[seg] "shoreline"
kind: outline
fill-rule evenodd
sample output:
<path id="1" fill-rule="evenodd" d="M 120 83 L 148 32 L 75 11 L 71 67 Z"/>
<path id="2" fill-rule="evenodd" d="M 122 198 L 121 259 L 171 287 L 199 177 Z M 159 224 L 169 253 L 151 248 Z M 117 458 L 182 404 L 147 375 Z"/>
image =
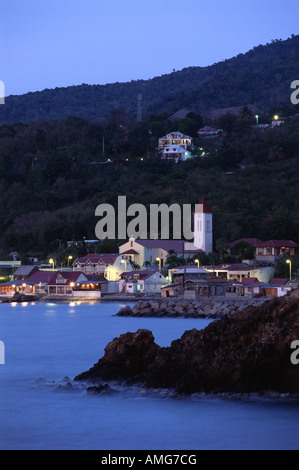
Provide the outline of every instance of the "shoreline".
<path id="1" fill-rule="evenodd" d="M 270 297 L 254 298 L 234 298 L 218 297 L 204 297 L 199 300 L 195 300 L 179 298 L 163 298 L 152 300 L 141 300 L 132 307 L 128 306 L 122 307 L 116 315 L 117 316 L 148 317 L 167 317 L 171 318 L 175 317 L 192 318 L 211 318 L 213 319 L 220 318 L 227 314 L 235 314 L 239 313 L 248 307 L 257 307 L 270 300 Z"/>
<path id="2" fill-rule="evenodd" d="M 140 298 L 140 296 L 123 294 L 107 294 L 100 298 L 96 297 L 87 298 L 68 296 L 57 296 L 41 295 L 37 296 L 31 295 L 22 295 L 12 298 L 0 298 L 0 303 L 49 302 L 70 304 L 71 303 L 87 303 L 100 304 L 107 302 L 124 303 L 125 305 L 115 312 L 114 316 L 131 317 L 139 317 L 198 318 L 205 318 L 218 319 L 227 314 L 236 314 L 241 312 L 246 308 L 250 306 L 259 306 L 271 299 L 271 297 L 252 298 L 246 297 L 239 297 L 231 298 L 223 296 L 203 297 L 197 300 L 185 299 L 182 297 L 176 297 L 166 298 L 159 295 L 151 295 Z M 128 304 L 134 304 L 132 307 Z"/>

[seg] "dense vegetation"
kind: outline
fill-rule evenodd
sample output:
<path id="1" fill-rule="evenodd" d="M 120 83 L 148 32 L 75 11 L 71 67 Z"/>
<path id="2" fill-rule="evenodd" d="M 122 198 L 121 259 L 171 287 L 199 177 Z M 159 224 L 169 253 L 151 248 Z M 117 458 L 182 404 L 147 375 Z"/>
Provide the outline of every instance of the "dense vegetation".
<path id="1" fill-rule="evenodd" d="M 67 254 L 83 253 L 86 247 L 67 249 L 66 242 L 73 240 L 95 239 L 95 208 L 103 202 L 117 206 L 118 195 L 127 195 L 127 206 L 136 202 L 148 206 L 153 203 L 190 203 L 194 205 L 203 196 L 214 210 L 214 250 L 224 254 L 227 243 L 242 237 L 256 237 L 262 239 L 288 239 L 299 240 L 299 200 L 298 196 L 299 178 L 299 121 L 291 118 L 284 126 L 259 130 L 254 127 L 254 119 L 243 106 L 238 117 L 227 115 L 213 125 L 221 125 L 225 132 L 223 136 L 213 139 L 194 138 L 193 155 L 203 155 L 178 164 L 161 160 L 156 150 L 158 137 L 171 130 L 185 130 L 196 135 L 195 129 L 205 123 L 200 116 L 195 114 L 173 123 L 164 114 L 153 116 L 137 124 L 124 123 L 120 109 L 113 112 L 107 125 L 103 126 L 77 117 L 70 117 L 62 121 L 37 122 L 28 124 L 4 125 L 0 127 L 0 222 L 2 227 L 0 244 L 2 257 L 6 257 L 10 251 L 16 250 L 26 259 L 26 255 L 36 255 L 45 259 L 52 253 L 63 262 L 67 259 Z M 95 249 L 104 251 L 117 250 L 117 243 L 104 241 Z M 103 150 L 103 136 L 106 144 Z"/>
<path id="2" fill-rule="evenodd" d="M 29 122 L 41 120 L 63 119 L 71 115 L 91 120 L 108 119 L 111 109 L 123 108 L 129 117 L 136 115 L 137 101 L 137 93 L 141 93 L 143 98 L 143 111 L 145 116 L 162 112 L 173 113 L 182 108 L 187 108 L 202 114 L 210 110 L 247 104 L 254 105 L 261 110 L 284 106 L 290 103 L 290 86 L 292 81 L 298 79 L 299 45 L 299 34 L 288 39 L 272 41 L 271 44 L 257 46 L 248 52 L 207 67 L 190 67 L 152 79 L 102 85 L 89 85 L 85 84 L 63 88 L 47 89 L 40 92 L 28 93 L 21 96 L 11 96 L 7 97 L 5 106 L 0 106 L 0 123 Z"/>
<path id="3" fill-rule="evenodd" d="M 271 44 L 257 47 L 245 54 L 206 68 L 192 67 L 151 80 L 101 86 L 83 86 L 51 90 L 7 98 L 5 105 L 0 107 L 2 123 L 0 130 L 0 256 L 6 260 L 11 251 L 17 251 L 26 263 L 30 255 L 46 261 L 51 255 L 60 264 L 66 264 L 68 256 L 83 255 L 88 249 L 102 252 L 117 251 L 122 240 L 104 240 L 88 248 L 83 239 L 95 239 L 95 208 L 102 203 L 110 203 L 117 209 L 118 196 L 126 195 L 128 206 L 134 203 L 144 204 L 149 210 L 149 204 L 196 204 L 204 196 L 214 211 L 214 253 L 212 259 L 202 258 L 201 263 L 234 260 L 252 256 L 252 246 L 238 246 L 238 252 L 227 255 L 228 242 L 244 237 L 254 237 L 262 239 L 291 239 L 299 243 L 299 133 L 298 106 L 290 104 L 290 82 L 298 78 L 299 35 L 285 41 L 275 41 Z M 192 152 L 194 158 L 178 164 L 162 160 L 157 149 L 158 138 L 172 131 L 180 131 L 194 137 Z M 277 127 L 257 128 L 255 117 L 247 103 L 256 105 L 259 109 L 259 123 L 270 123 L 274 112 L 289 118 L 284 125 Z M 204 111 L 208 109 L 237 105 L 239 114 L 223 114 L 213 121 Z M 222 129 L 223 133 L 213 138 L 199 138 L 197 132 L 205 124 Z M 145 108 L 144 119 L 136 124 L 136 92 L 142 92 Z M 194 109 L 183 118 L 175 120 L 171 114 L 182 107 Z M 283 260 L 277 271 L 279 275 L 287 275 L 287 264 Z M 169 263 L 178 263 L 175 253 L 169 253 Z M 78 241 L 80 245 L 68 247 L 66 241 Z"/>

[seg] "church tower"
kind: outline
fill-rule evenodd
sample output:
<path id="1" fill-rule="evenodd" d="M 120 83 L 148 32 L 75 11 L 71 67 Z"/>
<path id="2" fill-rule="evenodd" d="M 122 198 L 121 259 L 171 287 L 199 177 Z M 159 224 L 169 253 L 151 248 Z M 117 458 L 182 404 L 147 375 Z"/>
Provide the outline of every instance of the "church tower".
<path id="1" fill-rule="evenodd" d="M 203 197 L 195 207 L 194 218 L 194 244 L 197 248 L 202 250 L 208 254 L 213 251 L 213 227 L 212 222 L 213 212 Z"/>

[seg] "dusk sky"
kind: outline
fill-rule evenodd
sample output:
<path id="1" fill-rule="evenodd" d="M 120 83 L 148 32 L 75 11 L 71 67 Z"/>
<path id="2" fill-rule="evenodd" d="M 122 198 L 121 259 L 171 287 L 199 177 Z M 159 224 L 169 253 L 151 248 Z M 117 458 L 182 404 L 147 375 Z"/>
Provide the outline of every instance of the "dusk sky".
<path id="1" fill-rule="evenodd" d="M 205 66 L 246 52 L 257 45 L 269 43 L 274 39 L 286 39 L 293 34 L 298 34 L 299 0 L 105 0 L 2 0 L 0 17 L 1 63 L 1 79 L 5 84 L 6 96 L 51 88 L 86 84 L 101 84 L 151 78 L 190 66 Z"/>

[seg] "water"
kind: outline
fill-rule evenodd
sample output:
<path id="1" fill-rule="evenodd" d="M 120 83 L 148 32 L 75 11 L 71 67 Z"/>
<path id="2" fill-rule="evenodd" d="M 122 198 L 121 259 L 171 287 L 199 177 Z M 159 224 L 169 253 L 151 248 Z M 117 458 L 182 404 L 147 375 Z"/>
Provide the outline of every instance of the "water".
<path id="1" fill-rule="evenodd" d="M 58 303 L 0 304 L 0 338 L 5 344 L 5 364 L 0 366 L 0 449 L 45 449 L 159 450 L 242 449 L 299 449 L 299 400 L 258 398 L 230 399 L 201 396 L 186 398 L 172 398 L 168 394 L 154 391 L 147 392 L 136 388 L 121 390 L 112 395 L 88 395 L 80 385 L 70 388 L 66 377 L 72 378 L 79 373 L 88 369 L 103 355 L 106 344 L 120 334 L 140 328 L 151 329 L 159 346 L 168 346 L 173 339 L 179 338 L 186 329 L 205 327 L 210 321 L 200 319 L 134 318 L 113 316 L 122 305 L 118 303 L 107 302 L 99 304 L 62 304 Z"/>

